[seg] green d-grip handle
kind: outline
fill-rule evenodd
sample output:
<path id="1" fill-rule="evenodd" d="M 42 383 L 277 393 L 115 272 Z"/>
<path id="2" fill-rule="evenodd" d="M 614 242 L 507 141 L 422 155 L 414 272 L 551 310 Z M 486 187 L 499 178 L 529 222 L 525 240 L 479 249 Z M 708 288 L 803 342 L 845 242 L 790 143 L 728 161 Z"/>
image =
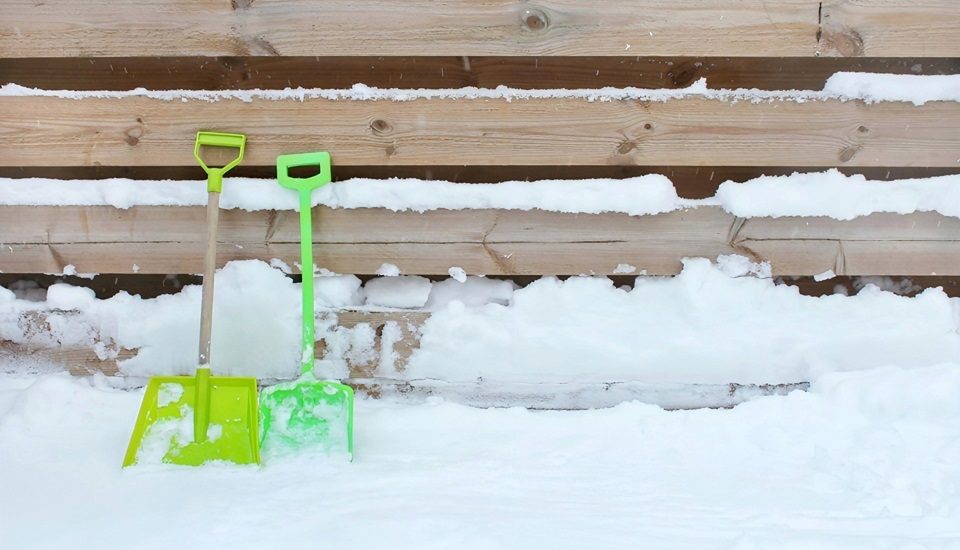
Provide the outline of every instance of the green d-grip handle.
<path id="1" fill-rule="evenodd" d="M 208 175 L 208 192 L 221 192 L 223 175 L 242 161 L 244 155 L 246 135 L 236 134 L 200 131 L 197 134 L 194 153 L 195 159 Z M 221 168 L 206 166 L 200 156 L 200 150 L 202 146 L 233 148 L 239 149 L 236 158 Z"/>
<path id="2" fill-rule="evenodd" d="M 279 184 L 284 187 L 296 190 L 310 192 L 332 181 L 330 153 L 326 152 L 313 152 L 311 153 L 304 153 L 281 155 L 277 157 L 277 176 Z M 309 166 L 318 167 L 319 171 L 316 175 L 305 178 L 297 178 L 289 175 L 289 169 Z"/>

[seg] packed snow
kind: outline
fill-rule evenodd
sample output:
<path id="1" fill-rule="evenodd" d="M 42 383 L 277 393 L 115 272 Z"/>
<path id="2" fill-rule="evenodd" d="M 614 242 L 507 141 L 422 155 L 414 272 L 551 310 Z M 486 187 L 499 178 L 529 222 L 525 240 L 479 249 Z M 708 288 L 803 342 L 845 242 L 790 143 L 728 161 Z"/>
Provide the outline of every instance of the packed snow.
<path id="1" fill-rule="evenodd" d="M 268 458 L 260 468 L 209 464 L 201 468 L 141 466 L 121 470 L 120 465 L 142 394 L 113 388 L 108 378 L 74 379 L 64 375 L 0 379 L 0 547 L 14 549 L 87 548 L 101 550 L 192 548 L 309 548 L 606 549 L 643 548 L 698 549 L 797 549 L 958 548 L 960 537 L 960 363 L 911 368 L 888 367 L 820 376 L 808 392 L 759 398 L 728 410 L 668 411 L 635 402 L 592 411 L 541 411 L 469 408 L 437 399 L 418 405 L 360 398 L 356 408 L 356 453 L 354 463 L 313 455 Z"/>
<path id="2" fill-rule="evenodd" d="M 845 220 L 880 212 L 907 213 L 929 211 L 960 218 L 960 175 L 886 181 L 867 180 L 862 174 L 846 175 L 833 169 L 822 172 L 760 177 L 741 183 L 730 181 L 722 183 L 714 197 L 699 200 L 681 198 L 669 178 L 656 174 L 620 179 L 514 181 L 492 184 L 469 184 L 411 179 L 350 179 L 329 184 L 311 193 L 312 204 L 344 209 L 381 208 L 397 211 L 414 211 L 479 209 L 536 210 L 570 213 L 623 213 L 636 216 L 650 215 L 703 206 L 719 206 L 740 217 L 824 216 Z M 206 181 L 105 179 L 101 180 L 63 180 L 36 178 L 0 178 L 0 205 L 111 206 L 124 209 L 136 206 L 199 206 L 207 203 Z M 264 210 L 299 210 L 297 195 L 277 185 L 275 179 L 226 178 L 220 205 L 223 209 Z M 394 266 L 386 265 L 384 275 Z"/>
<path id="3" fill-rule="evenodd" d="M 930 366 L 960 358 L 960 301 L 933 287 L 909 299 L 867 284 L 856 295 L 804 296 L 795 288 L 772 280 L 768 264 L 755 264 L 740 256 L 722 256 L 716 260 L 688 259 L 677 277 L 638 277 L 633 287 L 618 288 L 605 277 L 543 278 L 521 288 L 511 282 L 475 276 L 434 282 L 419 276 L 398 275 L 373 278 L 365 284 L 353 275 L 315 276 L 315 306 L 319 312 L 316 337 L 325 339 L 327 354 L 317 367 L 320 377 L 346 378 L 345 357 L 361 361 L 393 353 L 389 336 L 379 346 L 368 322 L 349 329 L 335 324 L 338 309 L 425 311 L 431 314 L 419 330 L 419 345 L 401 374 L 401 379 L 524 384 L 560 382 L 590 384 L 638 381 L 668 384 L 783 384 L 810 381 L 825 373 L 892 365 Z M 56 283 L 43 295 L 0 289 L 0 339 L 37 346 L 98 347 L 105 357 L 116 357 L 119 349 L 138 349 L 137 356 L 119 362 L 122 373 L 135 377 L 192 373 L 199 329 L 200 286 L 186 286 L 178 293 L 147 300 L 124 293 L 100 301 L 89 289 Z M 293 378 L 300 364 L 300 287 L 280 270 L 256 260 L 230 263 L 216 275 L 213 352 L 220 374 L 256 376 L 264 380 Z M 37 332 L 20 321 L 26 312 L 44 312 L 51 329 Z"/>
<path id="4" fill-rule="evenodd" d="M 822 91 L 793 90 L 775 91 L 752 89 L 708 89 L 706 77 L 699 79 L 686 88 L 678 89 L 604 88 L 600 89 L 519 89 L 502 86 L 493 89 L 470 87 L 454 89 L 379 89 L 356 83 L 349 89 L 306 89 L 302 88 L 277 90 L 173 90 L 161 91 L 139 88 L 127 91 L 97 91 L 45 90 L 25 87 L 12 83 L 0 86 L 0 97 L 51 97 L 75 99 L 142 97 L 167 101 L 219 101 L 224 100 L 257 101 L 304 101 L 310 99 L 363 101 L 410 101 L 422 99 L 481 99 L 509 101 L 531 99 L 580 99 L 590 101 L 638 100 L 659 101 L 688 98 L 701 98 L 725 101 L 803 101 L 835 99 L 874 102 L 909 102 L 920 105 L 930 101 L 960 101 L 960 75 L 945 75 L 929 76 L 839 72 L 829 78 Z"/>

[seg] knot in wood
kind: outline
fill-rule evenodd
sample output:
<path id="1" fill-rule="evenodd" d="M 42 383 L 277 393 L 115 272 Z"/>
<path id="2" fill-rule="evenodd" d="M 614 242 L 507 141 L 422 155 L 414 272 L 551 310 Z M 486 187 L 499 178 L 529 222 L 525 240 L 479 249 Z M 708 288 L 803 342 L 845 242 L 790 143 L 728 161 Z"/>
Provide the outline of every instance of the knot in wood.
<path id="1" fill-rule="evenodd" d="M 141 127 L 137 126 L 132 128 L 131 128 L 126 131 L 126 143 L 131 146 L 136 146 L 139 142 L 139 138 L 142 136 L 143 130 Z"/>
<path id="2" fill-rule="evenodd" d="M 822 40 L 823 46 L 835 52 L 844 57 L 862 57 L 865 53 L 865 45 L 862 36 L 855 30 L 848 27 L 828 27 L 822 35 Z"/>
<path id="3" fill-rule="evenodd" d="M 699 77 L 703 63 L 699 61 L 693 61 L 680 64 L 670 74 L 674 86 L 680 88 L 688 87 L 692 83 Z"/>
<path id="4" fill-rule="evenodd" d="M 625 155 L 629 153 L 637 148 L 637 143 L 632 140 L 625 140 L 620 143 L 617 149 L 617 154 L 621 155 Z"/>
<path id="5" fill-rule="evenodd" d="M 540 32 L 546 30 L 549 25 L 549 21 L 546 14 L 542 10 L 534 8 L 522 10 L 521 15 L 522 29 L 534 32 Z"/>
<path id="6" fill-rule="evenodd" d="M 844 163 L 851 161 L 860 150 L 861 150 L 862 146 L 860 145 L 850 145 L 842 150 L 839 155 L 839 160 Z"/>
<path id="7" fill-rule="evenodd" d="M 393 131 L 392 125 L 388 122 L 382 119 L 376 119 L 369 124 L 371 128 L 375 134 L 380 135 L 387 134 Z"/>

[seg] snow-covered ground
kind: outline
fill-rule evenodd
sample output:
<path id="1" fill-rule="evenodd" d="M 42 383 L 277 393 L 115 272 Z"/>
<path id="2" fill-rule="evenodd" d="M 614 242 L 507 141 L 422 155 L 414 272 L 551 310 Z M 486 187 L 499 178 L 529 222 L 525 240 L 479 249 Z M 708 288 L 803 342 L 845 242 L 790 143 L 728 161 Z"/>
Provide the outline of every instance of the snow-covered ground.
<path id="1" fill-rule="evenodd" d="M 356 405 L 356 460 L 349 464 L 315 456 L 267 456 L 261 468 L 208 465 L 201 468 L 135 467 L 121 471 L 120 463 L 141 398 L 140 392 L 115 389 L 104 379 L 81 380 L 62 375 L 0 379 L 0 547 L 7 549 L 330 548 L 584 549 L 684 548 L 842 548 L 883 549 L 960 548 L 960 363 L 909 369 L 890 367 L 818 377 L 810 391 L 760 398 L 728 410 L 667 411 L 635 402 L 591 411 L 530 411 L 522 409 L 476 409 L 437 400 L 418 405 L 362 399 Z"/>
<path id="2" fill-rule="evenodd" d="M 466 273 L 454 264 L 445 282 L 405 275 L 389 264 L 366 285 L 350 274 L 317 273 L 318 336 L 327 339 L 327 356 L 317 364 L 321 376 L 345 377 L 344 357 L 370 354 L 374 341 L 371 328 L 339 329 L 330 313 L 342 308 L 423 310 L 431 314 L 420 330 L 420 346 L 400 373 L 386 361 L 377 374 L 405 379 L 507 385 L 636 382 L 657 384 L 810 383 L 809 390 L 753 399 L 730 409 L 671 411 L 634 401 L 590 410 L 536 411 L 517 408 L 472 408 L 438 398 L 357 400 L 355 459 L 352 463 L 315 455 L 266 455 L 260 468 L 213 464 L 195 468 L 143 465 L 121 470 L 121 462 L 143 394 L 135 382 L 155 374 L 190 373 L 195 366 L 200 287 L 150 300 L 124 294 L 98 301 L 90 290 L 59 284 L 43 290 L 23 283 L 0 291 L 0 339 L 22 344 L 91 347 L 106 359 L 123 347 L 140 350 L 119 366 L 127 378 L 70 378 L 55 365 L 0 355 L 0 549 L 318 548 L 491 549 L 767 548 L 960 549 L 960 301 L 932 288 L 910 298 L 896 295 L 897 285 L 883 278 L 862 279 L 858 294 L 808 297 L 770 278 L 770 267 L 729 256 L 688 259 L 676 278 L 639 278 L 633 288 L 619 288 L 603 277 L 545 278 L 523 287 Z M 338 208 L 501 208 L 650 215 L 682 208 L 717 205 L 739 216 L 828 216 L 843 220 L 878 212 L 934 211 L 960 217 L 960 176 L 896 182 L 872 182 L 831 172 L 722 184 L 716 196 L 700 202 L 681 199 L 667 178 L 465 185 L 442 182 L 353 180 L 334 184 L 315 194 L 315 203 Z M 254 261 L 229 263 L 217 276 L 213 355 L 215 372 L 272 379 L 295 376 L 299 358 L 299 286 L 286 277 L 287 266 Z M 690 94 L 725 100 L 957 101 L 958 78 L 837 75 L 822 92 L 707 91 L 701 83 L 682 91 L 571 91 L 569 97 L 606 101 L 639 94 L 661 101 Z M 202 182 L 0 180 L 0 204 L 202 205 Z M 225 186 L 223 208 L 295 208 L 297 199 L 267 180 Z M 417 99 L 427 92 L 386 93 L 361 87 L 328 98 L 351 100 Z M 528 98 L 517 90 L 439 91 L 436 97 Z M 42 334 L 23 328 L 20 317 L 40 311 L 51 323 Z M 96 97 L 98 93 L 44 92 L 6 85 L 0 93 Z M 159 99 L 219 100 L 231 95 L 162 92 Z M 288 89 L 259 99 L 289 100 L 327 94 Z M 627 258 L 617 272 L 635 273 Z"/>

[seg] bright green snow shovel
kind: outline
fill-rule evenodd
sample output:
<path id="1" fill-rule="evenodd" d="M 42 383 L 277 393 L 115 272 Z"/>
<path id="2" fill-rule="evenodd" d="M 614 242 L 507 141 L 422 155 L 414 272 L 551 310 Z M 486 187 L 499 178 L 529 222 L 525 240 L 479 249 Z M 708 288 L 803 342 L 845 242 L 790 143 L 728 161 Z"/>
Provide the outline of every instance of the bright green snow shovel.
<path id="1" fill-rule="evenodd" d="M 278 182 L 284 187 L 298 191 L 300 208 L 302 292 L 302 338 L 301 375 L 299 379 L 265 388 L 262 393 L 260 410 L 263 430 L 262 445 L 265 450 L 282 450 L 317 449 L 332 454 L 344 453 L 352 460 L 353 444 L 353 416 L 354 394 L 350 387 L 338 382 L 317 380 L 314 374 L 314 306 L 311 204 L 311 191 L 331 182 L 330 155 L 326 152 L 280 155 L 277 160 Z M 306 178 L 296 178 L 289 175 L 289 169 L 299 167 L 319 167 L 319 174 Z"/>
<path id="2" fill-rule="evenodd" d="M 199 363 L 194 376 L 154 377 L 150 379 L 123 463 L 124 467 L 140 462 L 160 462 L 173 464 L 197 466 L 209 461 L 226 461 L 242 464 L 259 463 L 257 380 L 251 377 L 211 376 L 210 366 L 217 223 L 223 175 L 243 159 L 245 136 L 238 134 L 198 132 L 194 155 L 208 175 L 207 229 L 202 294 Z M 208 168 L 199 155 L 201 146 L 238 149 L 236 158 L 221 168 Z"/>

